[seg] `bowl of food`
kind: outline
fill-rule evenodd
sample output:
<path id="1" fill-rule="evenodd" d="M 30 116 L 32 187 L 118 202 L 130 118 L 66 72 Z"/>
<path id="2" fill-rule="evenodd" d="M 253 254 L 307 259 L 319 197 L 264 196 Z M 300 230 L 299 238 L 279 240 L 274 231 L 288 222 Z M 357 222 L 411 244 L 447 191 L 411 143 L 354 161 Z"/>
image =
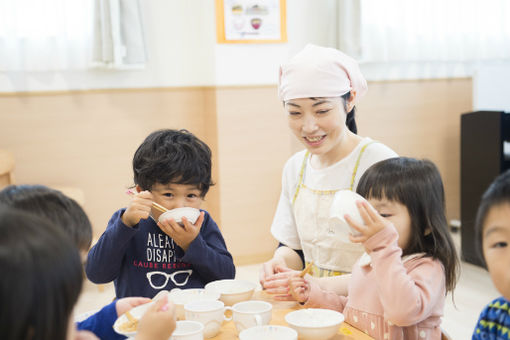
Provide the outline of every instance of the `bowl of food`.
<path id="1" fill-rule="evenodd" d="M 297 340 L 299 334 L 293 329 L 285 326 L 269 325 L 262 325 L 245 329 L 240 332 L 239 336 L 240 340 L 258 340 L 262 339 L 267 340 Z"/>
<path id="2" fill-rule="evenodd" d="M 285 320 L 289 325 L 292 328 L 297 331 L 300 340 L 324 339 L 325 340 L 330 338 L 337 334 L 341 323 L 344 321 L 344 315 L 341 313 L 333 310 L 325 309 L 308 308 L 294 311 L 285 315 Z"/>
<path id="3" fill-rule="evenodd" d="M 348 238 L 348 234 L 359 235 L 359 232 L 349 226 L 344 217 L 347 213 L 351 218 L 351 219 L 360 224 L 364 225 L 364 222 L 361 216 L 358 208 L 356 204 L 357 201 L 368 202 L 362 196 L 350 190 L 338 190 L 335 194 L 333 201 L 330 207 L 329 223 L 330 228 L 338 234 L 343 235 Z"/>
<path id="4" fill-rule="evenodd" d="M 175 288 L 170 291 L 168 296 L 170 301 L 174 302 L 176 312 L 176 316 L 178 320 L 184 320 L 185 316 L 184 305 L 190 302 L 197 301 L 201 301 L 218 300 L 220 297 L 220 293 L 214 291 L 201 288 L 183 289 Z"/>
<path id="5" fill-rule="evenodd" d="M 200 210 L 195 208 L 189 207 L 178 208 L 169 210 L 161 214 L 158 219 L 161 222 L 168 219 L 174 219 L 178 223 L 182 224 L 182 217 L 186 217 L 186 218 L 191 224 L 195 224 L 195 223 L 198 218 L 200 214 Z"/>
<path id="6" fill-rule="evenodd" d="M 216 292 L 220 294 L 219 300 L 224 302 L 224 305 L 231 306 L 238 302 L 249 300 L 252 296 L 257 285 L 254 283 L 249 281 L 234 279 L 225 279 L 221 280 L 213 281 L 205 285 L 205 290 Z"/>
<path id="7" fill-rule="evenodd" d="M 113 326 L 113 329 L 118 333 L 127 337 L 134 337 L 136 334 L 138 326 L 138 323 L 141 318 L 148 309 L 155 302 L 148 302 L 148 303 L 141 305 L 135 307 L 118 317 Z"/>

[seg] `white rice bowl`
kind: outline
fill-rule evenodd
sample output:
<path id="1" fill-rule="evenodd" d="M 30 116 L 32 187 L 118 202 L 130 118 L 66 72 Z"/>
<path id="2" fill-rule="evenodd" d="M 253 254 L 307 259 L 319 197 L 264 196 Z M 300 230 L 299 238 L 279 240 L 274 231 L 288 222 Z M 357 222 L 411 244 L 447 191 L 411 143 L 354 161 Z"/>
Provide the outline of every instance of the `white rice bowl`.
<path id="1" fill-rule="evenodd" d="M 339 326 L 344 320 L 344 315 L 341 313 L 333 310 L 325 309 L 309 308 L 295 311 L 286 314 L 285 319 L 289 326 L 298 332 L 300 340 L 324 339 L 329 339 L 338 333 Z"/>
<path id="2" fill-rule="evenodd" d="M 249 300 L 252 296 L 257 285 L 254 283 L 249 281 L 233 279 L 227 279 L 223 280 L 213 281 L 205 285 L 205 289 L 209 291 L 213 291 L 221 294 L 219 300 L 224 302 L 225 305 L 230 306 L 238 302 Z"/>
<path id="3" fill-rule="evenodd" d="M 173 302 L 176 308 L 176 315 L 179 320 L 185 320 L 184 305 L 190 302 L 196 301 L 217 300 L 220 298 L 220 293 L 213 291 L 200 288 L 185 289 L 175 288 L 170 291 L 168 295 L 169 299 Z"/>

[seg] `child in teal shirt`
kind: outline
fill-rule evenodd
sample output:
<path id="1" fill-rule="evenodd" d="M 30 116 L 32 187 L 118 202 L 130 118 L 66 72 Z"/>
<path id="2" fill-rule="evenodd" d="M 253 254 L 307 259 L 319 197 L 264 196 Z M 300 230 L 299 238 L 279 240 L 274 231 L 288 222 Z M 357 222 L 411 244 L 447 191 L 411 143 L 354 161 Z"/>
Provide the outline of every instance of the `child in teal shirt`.
<path id="1" fill-rule="evenodd" d="M 510 234 L 510 169 L 496 178 L 483 195 L 477 214 L 476 223 L 476 229 L 478 240 L 478 248 L 482 250 L 484 259 L 493 282 L 496 288 L 502 295 L 487 305 L 481 313 L 472 337 L 473 340 L 505 340 L 510 339 L 510 316 L 509 312 L 510 306 Z"/>

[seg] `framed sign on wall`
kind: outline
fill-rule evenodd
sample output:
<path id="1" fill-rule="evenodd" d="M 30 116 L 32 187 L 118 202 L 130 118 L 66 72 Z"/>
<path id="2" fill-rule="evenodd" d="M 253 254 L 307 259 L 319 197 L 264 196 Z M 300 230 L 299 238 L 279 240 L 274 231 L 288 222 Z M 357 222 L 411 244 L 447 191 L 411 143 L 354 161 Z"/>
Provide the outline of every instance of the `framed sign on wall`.
<path id="1" fill-rule="evenodd" d="M 216 12 L 217 42 L 220 43 L 280 43 L 287 42 L 286 23 L 286 0 L 216 0 Z"/>

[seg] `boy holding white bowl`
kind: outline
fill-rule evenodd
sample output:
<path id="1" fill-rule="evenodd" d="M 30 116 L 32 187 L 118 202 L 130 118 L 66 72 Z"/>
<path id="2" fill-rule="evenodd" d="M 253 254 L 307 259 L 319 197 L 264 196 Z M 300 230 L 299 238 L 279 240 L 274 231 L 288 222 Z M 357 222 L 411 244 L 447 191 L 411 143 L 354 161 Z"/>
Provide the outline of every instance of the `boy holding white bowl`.
<path id="1" fill-rule="evenodd" d="M 113 214 L 104 233 L 89 253 L 86 268 L 87 277 L 94 283 L 104 283 L 114 281 L 117 298 L 129 296 L 153 297 L 160 291 L 175 288 L 203 288 L 206 283 L 216 280 L 235 278 L 235 268 L 231 254 L 227 250 L 225 242 L 217 225 L 207 211 L 201 210 L 195 222 L 191 220 L 191 215 L 186 216 L 178 223 L 178 217 L 158 220 L 161 214 L 161 207 L 170 210 L 187 207 L 191 211 L 199 208 L 211 184 L 211 152 L 208 146 L 187 130 L 173 130 L 167 129 L 153 132 L 144 140 L 135 153 L 133 160 L 134 179 L 136 192 L 127 208 L 120 209 Z"/>

